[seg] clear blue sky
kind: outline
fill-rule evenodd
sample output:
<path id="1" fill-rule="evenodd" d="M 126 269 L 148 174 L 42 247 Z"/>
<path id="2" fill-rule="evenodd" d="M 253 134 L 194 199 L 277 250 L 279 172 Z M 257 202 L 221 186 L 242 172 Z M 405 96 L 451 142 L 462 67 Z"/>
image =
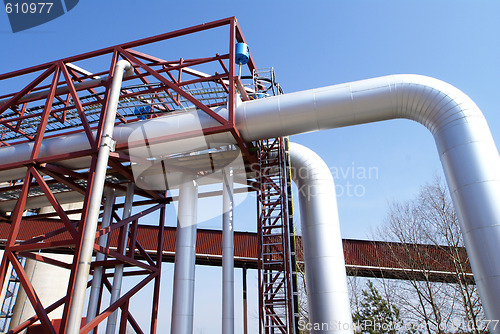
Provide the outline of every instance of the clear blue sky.
<path id="1" fill-rule="evenodd" d="M 230 16 L 237 16 L 258 67 L 274 67 L 285 93 L 390 74 L 409 73 L 428 75 L 448 82 L 468 94 L 484 112 L 496 141 L 500 143 L 500 116 L 497 98 L 500 92 L 500 19 L 500 2 L 496 1 L 304 1 L 175 1 L 83 0 L 72 10 L 58 19 L 24 32 L 12 34 L 5 13 L 0 14 L 0 73 L 6 72 L 96 49 Z M 442 173 L 432 137 L 423 126 L 405 120 L 393 121 L 295 136 L 290 139 L 314 149 L 339 176 L 336 182 L 345 193 L 338 197 L 342 233 L 345 238 L 366 238 L 371 236 L 371 229 L 381 225 L 390 201 L 411 198 L 423 183 Z M 197 293 L 203 294 L 197 301 L 196 326 L 200 333 L 220 333 L 220 307 L 218 301 L 220 289 L 220 270 L 197 267 L 197 275 L 204 281 L 197 286 Z M 162 323 L 169 326 L 170 297 L 167 292 L 161 301 L 164 312 Z M 377 170 L 368 178 L 353 177 L 349 172 L 353 167 Z M 238 222 L 238 210 L 235 216 L 237 230 L 253 230 L 250 222 Z M 167 266 L 163 291 L 170 290 L 172 267 Z M 347 191 L 349 185 L 363 191 L 363 196 L 349 195 Z M 198 45 L 183 45 L 188 53 Z M 257 310 L 251 308 L 250 316 L 255 318 Z M 166 59 L 170 51 L 165 49 Z"/>

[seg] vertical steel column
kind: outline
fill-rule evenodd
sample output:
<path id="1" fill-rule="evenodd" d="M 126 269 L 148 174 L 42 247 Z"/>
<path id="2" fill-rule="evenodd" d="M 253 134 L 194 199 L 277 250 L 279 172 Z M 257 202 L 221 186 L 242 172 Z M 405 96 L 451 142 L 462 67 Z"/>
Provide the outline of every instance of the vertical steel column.
<path id="1" fill-rule="evenodd" d="M 248 334 L 248 330 L 247 309 L 247 270 L 245 262 L 243 265 L 242 272 L 242 276 L 243 283 L 242 281 L 243 287 L 243 320 L 244 334 Z"/>
<path id="2" fill-rule="evenodd" d="M 234 240 L 233 217 L 233 171 L 231 167 L 222 170 L 223 180 L 223 233 L 222 262 L 223 279 L 222 296 L 222 334 L 230 334 L 234 333 Z"/>
<path id="3" fill-rule="evenodd" d="M 164 205 L 160 210 L 159 224 L 157 248 L 157 256 L 156 258 L 158 273 L 157 277 L 155 279 L 153 293 L 153 300 L 151 320 L 150 330 L 150 334 L 157 334 L 157 326 L 158 308 L 160 293 L 160 284 L 162 265 L 162 260 L 164 241 L 165 218 L 166 212 L 166 208 Z M 167 195 L 167 193 L 164 194 Z"/>
<path id="4" fill-rule="evenodd" d="M 68 315 L 66 334 L 75 334 L 79 333 L 84 305 L 88 279 L 95 240 L 95 235 L 97 228 L 100 209 L 109 157 L 114 145 L 112 137 L 117 108 L 124 71 L 129 71 L 133 68 L 128 61 L 121 60 L 117 62 L 110 90 L 110 95 L 106 109 L 107 111 L 102 131 L 102 138 L 100 144 L 95 170 L 94 183 L 90 196 L 89 201 L 87 220 L 83 233 L 81 246 L 81 250 L 76 271 L 73 295 Z"/>
<path id="5" fill-rule="evenodd" d="M 123 276 L 124 264 L 122 263 L 115 266 L 115 270 L 113 278 L 113 282 L 110 301 L 110 305 L 117 301 L 120 297 Z M 128 218 L 131 216 L 134 194 L 134 183 L 128 183 L 127 188 L 122 219 Z M 116 330 L 117 319 L 118 315 L 118 308 L 108 318 L 106 330 L 106 334 L 114 334 Z M 118 251 L 121 251 L 122 254 L 126 254 L 126 249 L 128 237 L 129 223 L 123 226 L 122 244 L 118 246 Z"/>
<path id="6" fill-rule="evenodd" d="M 189 334 L 193 332 L 194 296 L 195 276 L 196 242 L 197 205 L 198 189 L 197 181 L 193 177 L 185 176 L 179 188 L 178 217 L 176 239 L 176 247 L 174 276 L 173 293 L 171 334 Z"/>
<path id="7" fill-rule="evenodd" d="M 94 269 L 91 289 L 86 318 L 86 323 L 88 323 L 95 318 L 98 312 L 99 297 L 101 288 L 103 266 L 99 266 Z M 112 214 L 115 197 L 115 192 L 114 188 L 108 187 L 105 190 L 105 204 L 101 228 L 105 228 L 110 225 L 112 218 Z M 98 244 L 103 247 L 107 247 L 109 236 L 109 234 L 99 236 Z M 106 256 L 102 253 L 98 252 L 96 256 L 96 261 L 103 261 Z M 92 329 L 92 333 L 96 332 Z"/>

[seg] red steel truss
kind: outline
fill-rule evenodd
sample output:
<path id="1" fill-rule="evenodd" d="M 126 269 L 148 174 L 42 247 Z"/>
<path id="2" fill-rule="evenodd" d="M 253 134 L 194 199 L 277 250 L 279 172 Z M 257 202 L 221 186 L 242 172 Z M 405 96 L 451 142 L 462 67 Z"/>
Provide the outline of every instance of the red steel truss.
<path id="1" fill-rule="evenodd" d="M 197 107 L 216 121 L 218 125 L 204 130 L 205 135 L 229 131 L 233 135 L 247 161 L 253 161 L 250 144 L 244 142 L 235 126 L 235 99 L 238 91 L 244 100 L 249 98 L 241 81 L 235 72 L 235 43 L 246 42 L 236 19 L 232 17 L 79 55 L 0 75 L 2 89 L 13 87 L 11 92 L 2 91 L 0 98 L 0 147 L 13 146 L 28 142 L 33 143 L 29 158 L 0 164 L 0 172 L 12 171 L 15 176 L 0 186 L 0 207 L 5 206 L 0 219 L 11 224 L 0 269 L 0 281 L 4 283 L 10 263 L 13 267 L 37 314 L 8 333 L 18 333 L 39 320 L 45 333 L 56 333 L 49 313 L 64 304 L 63 315 L 58 333 L 65 333 L 77 265 L 89 207 L 89 195 L 93 187 L 97 155 L 105 116 L 109 90 L 117 60 L 124 59 L 133 65 L 134 75 L 124 78 L 120 99 L 121 107 L 118 111 L 116 125 L 135 122 L 141 119 L 158 117 L 190 107 Z M 109 279 L 116 264 L 124 264 L 128 269 L 124 275 L 139 275 L 143 279 L 107 308 L 101 308 L 96 318 L 81 328 L 80 333 L 87 333 L 95 328 L 115 310 L 122 309 L 118 333 L 125 333 L 127 322 L 136 333 L 156 333 L 156 325 L 161 268 L 165 206 L 171 201 L 165 193 L 135 188 L 134 208 L 142 210 L 123 220 L 118 209 L 113 210 L 114 221 L 111 227 L 97 230 L 94 251 L 106 254 L 106 260 L 92 263 L 92 267 L 101 266 L 105 269 L 102 284 L 103 288 L 111 289 Z M 65 297 L 51 305 L 42 305 L 20 262 L 20 258 L 29 258 L 70 270 L 71 274 Z M 165 59 L 145 53 L 144 49 L 155 46 L 198 33 L 225 30 L 228 38 L 220 52 L 187 59 Z M 29 202 L 39 197 L 45 197 L 60 219 L 59 227 L 27 240 L 18 241 L 19 230 L 26 221 L 23 217 L 27 211 L 35 215 Z M 125 154 L 126 144 L 119 144 L 110 157 L 106 186 L 114 188 L 116 192 L 124 192 L 127 183 L 135 182 L 130 167 L 130 157 Z M 150 327 L 142 329 L 129 311 L 130 298 L 150 282 L 154 282 Z M 89 146 L 85 149 L 65 154 L 40 154 L 44 140 L 74 133 L 84 133 Z M 138 221 L 152 212 L 159 212 L 156 257 L 151 257 L 136 238 Z M 127 240 L 125 250 L 98 246 L 97 237 L 114 233 Z M 45 255 L 38 255 L 39 251 L 55 248 L 71 250 L 74 255 L 72 263 L 57 261 Z M 67 193 L 81 194 L 82 208 L 66 212 L 60 199 Z M 76 158 L 88 159 L 88 167 L 83 169 L 70 168 L 66 162 Z M 224 118 L 212 111 L 211 107 L 228 104 L 228 117 Z M 89 65 L 104 64 L 104 69 L 91 73 L 86 69 Z M 69 214 L 81 214 L 80 220 L 75 223 L 68 218 Z M 256 68 L 251 57 L 246 67 L 252 73 Z M 146 100 L 148 108 L 136 108 Z M 9 210 L 7 203 L 14 201 L 13 208 Z M 217 90 L 217 95 L 206 94 Z M 25 176 L 17 176 L 20 170 Z"/>

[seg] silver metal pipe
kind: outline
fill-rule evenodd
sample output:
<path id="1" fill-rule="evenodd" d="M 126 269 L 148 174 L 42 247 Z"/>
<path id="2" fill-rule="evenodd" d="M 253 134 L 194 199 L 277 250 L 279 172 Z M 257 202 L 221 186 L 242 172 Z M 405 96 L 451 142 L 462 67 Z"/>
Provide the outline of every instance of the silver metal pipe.
<path id="1" fill-rule="evenodd" d="M 459 219 L 466 247 L 487 319 L 500 319 L 500 261 L 490 255 L 498 252 L 500 243 L 500 159 L 486 120 L 477 105 L 465 94 L 453 86 L 433 78 L 415 75 L 395 75 L 344 84 L 241 103 L 236 110 L 237 123 L 241 134 L 247 141 L 270 136 L 279 136 L 400 118 L 414 120 L 426 126 L 433 134 L 449 188 Z M 490 328 L 491 333 L 500 333 L 500 325 L 496 329 Z"/>
<path id="2" fill-rule="evenodd" d="M 222 274 L 223 278 L 222 289 L 222 334 L 230 334 L 234 333 L 234 240 L 233 217 L 233 171 L 231 167 L 223 169 L 222 173 L 223 177 L 223 211 L 222 244 Z"/>
<path id="3" fill-rule="evenodd" d="M 0 294 L 0 301 L 2 302 L 2 306 L 4 302 L 5 304 L 5 298 L 7 290 L 9 283 L 10 278 L 11 280 L 12 267 L 12 263 L 11 265 L 10 261 L 7 267 L 7 274 L 5 278 L 4 282 L 0 282 L 2 283 L 2 288 Z M 2 257 L 4 256 L 4 252 L 3 249 L 0 253 Z"/>
<path id="4" fill-rule="evenodd" d="M 164 136 L 167 132 L 171 134 L 182 134 L 186 130 L 190 132 L 194 129 L 199 130 L 198 139 L 193 142 L 217 146 L 231 144 L 235 144 L 234 138 L 231 133 L 227 132 L 204 136 L 202 129 L 206 127 L 213 127 L 221 124 L 202 111 L 194 109 L 181 113 L 153 119 L 159 121 L 146 120 L 118 126 L 114 128 L 113 139 L 119 144 L 127 144 L 130 137 L 135 130 L 144 131 L 148 138 L 154 139 L 155 137 Z M 56 154 L 65 154 L 91 149 L 85 133 L 78 133 L 45 139 L 41 145 L 39 157 L 43 158 Z M 6 164 L 29 160 L 33 147 L 33 141 L 10 146 L 4 146 L 0 148 L 0 167 Z M 92 159 L 86 156 L 81 158 L 64 160 L 56 163 L 60 166 L 72 169 L 88 168 Z M 185 148 L 189 150 L 192 143 L 179 141 L 167 143 L 161 147 L 165 154 L 186 152 Z M 0 182 L 23 178 L 26 173 L 26 167 L 17 168 L 0 171 Z M 133 153 L 141 158 L 150 153 L 149 150 L 136 149 Z M 227 118 L 227 109 L 218 107 L 217 112 L 222 116 Z M 205 149 L 212 146 L 206 146 L 199 149 Z"/>
<path id="5" fill-rule="evenodd" d="M 76 271 L 73 294 L 68 315 L 68 321 L 66 329 L 66 334 L 79 334 L 84 305 L 88 279 L 92 257 L 96 231 L 97 227 L 107 168 L 110 151 L 114 145 L 112 137 L 114 124 L 124 71 L 129 71 L 133 69 L 130 63 L 124 60 L 119 60 L 116 65 L 109 94 L 110 94 L 107 106 L 107 113 L 104 122 L 102 133 L 102 137 L 100 145 L 95 169 L 94 184 L 90 194 L 88 211 L 86 224 L 82 239 L 81 250 Z"/>
<path id="6" fill-rule="evenodd" d="M 185 176 L 180 186 L 179 191 L 178 218 L 177 226 L 173 292 L 171 334 L 183 333 L 188 334 L 193 332 L 194 299 L 195 273 L 197 218 L 197 204 L 198 186 L 195 179 Z"/>
<path id="7" fill-rule="evenodd" d="M 93 276 L 86 318 L 86 323 L 88 323 L 95 318 L 98 312 L 99 297 L 101 289 L 102 276 L 103 270 L 102 265 L 94 268 Z M 101 226 L 101 228 L 105 228 L 110 225 L 112 218 L 112 210 L 115 200 L 115 189 L 111 187 L 106 187 L 104 192 L 105 200 L 103 216 Z M 98 244 L 103 247 L 107 247 L 109 238 L 109 234 L 101 235 L 98 240 Z M 96 261 L 101 261 L 105 260 L 105 254 L 98 252 L 96 255 Z M 96 332 L 92 329 L 92 333 Z"/>
<path id="8" fill-rule="evenodd" d="M 329 168 L 319 156 L 309 149 L 298 144 L 290 143 L 289 147 L 293 180 L 298 187 L 302 236 L 309 311 L 309 323 L 312 328 L 317 324 L 322 327 L 321 333 L 353 333 L 353 328 L 347 284 L 345 265 L 338 213 L 334 181 Z"/>
<path id="9" fill-rule="evenodd" d="M 124 265 L 119 263 L 115 268 L 113 279 L 113 282 L 110 300 L 110 305 L 117 301 L 120 297 L 123 277 Z M 123 212 L 122 219 L 125 219 L 131 216 L 133 204 L 134 192 L 134 183 L 128 183 L 127 188 Z M 118 308 L 107 318 L 106 334 L 114 334 L 116 330 L 118 314 Z M 124 226 L 124 234 L 121 245 L 118 246 L 123 250 L 122 252 L 123 256 L 126 252 L 126 246 L 127 244 L 129 227 L 130 223 L 129 223 Z"/>

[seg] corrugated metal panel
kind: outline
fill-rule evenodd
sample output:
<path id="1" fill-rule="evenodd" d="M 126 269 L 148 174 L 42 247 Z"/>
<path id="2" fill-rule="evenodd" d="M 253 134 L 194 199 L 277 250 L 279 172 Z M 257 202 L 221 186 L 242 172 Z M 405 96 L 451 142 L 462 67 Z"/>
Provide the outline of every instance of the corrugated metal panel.
<path id="1" fill-rule="evenodd" d="M 398 278 L 405 278 L 411 272 L 422 272 L 422 267 L 435 276 L 434 280 L 452 280 L 455 269 L 453 261 L 446 253 L 455 250 L 449 247 L 439 247 L 432 245 L 415 245 L 374 241 L 344 239 L 343 242 L 346 264 L 348 271 L 351 275 L 370 276 L 380 276 Z M 218 230 L 197 229 L 197 263 L 209 265 L 221 265 L 222 245 L 222 233 Z M 249 232 L 235 232 L 235 266 L 240 267 L 244 264 L 249 268 L 257 268 L 257 234 Z M 44 220 L 36 221 L 30 220 L 21 225 L 19 236 L 20 240 L 26 240 L 63 227 L 62 223 L 56 220 Z M 139 225 L 137 236 L 137 240 L 148 252 L 156 253 L 158 228 L 154 226 Z M 175 251 L 175 240 L 176 232 L 174 227 L 165 227 L 165 233 L 163 249 L 166 261 L 173 261 L 173 255 Z M 10 225 L 6 223 L 0 223 L 0 239 L 4 245 L 9 231 Z M 456 253 L 466 262 L 466 273 L 472 274 L 465 249 L 461 248 Z M 302 261 L 302 244 L 299 236 L 296 241 L 297 245 L 297 261 Z M 118 229 L 112 233 L 110 247 L 117 247 Z M 67 232 L 50 238 L 50 241 L 59 240 L 70 238 Z"/>

